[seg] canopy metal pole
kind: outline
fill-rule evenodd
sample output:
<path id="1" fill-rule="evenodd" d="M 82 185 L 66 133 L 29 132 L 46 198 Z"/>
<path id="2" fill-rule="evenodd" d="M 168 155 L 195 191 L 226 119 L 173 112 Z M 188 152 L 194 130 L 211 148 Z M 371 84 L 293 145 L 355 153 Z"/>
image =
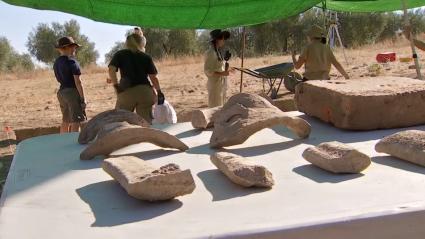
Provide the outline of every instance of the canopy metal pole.
<path id="1" fill-rule="evenodd" d="M 245 67 L 244 66 L 244 55 L 246 38 L 246 34 L 245 27 L 243 27 L 242 30 L 241 48 L 241 68 Z M 240 84 L 240 93 L 242 93 L 243 89 L 243 71 L 241 71 Z"/>
<path id="2" fill-rule="evenodd" d="M 410 43 L 412 51 L 412 56 L 413 56 L 416 68 L 417 77 L 419 80 L 423 80 L 423 77 L 421 73 L 419 62 L 415 47 L 412 33 L 409 27 Z M 401 0 L 404 13 L 404 19 L 406 27 L 410 25 L 408 17 L 407 6 L 407 0 Z"/>

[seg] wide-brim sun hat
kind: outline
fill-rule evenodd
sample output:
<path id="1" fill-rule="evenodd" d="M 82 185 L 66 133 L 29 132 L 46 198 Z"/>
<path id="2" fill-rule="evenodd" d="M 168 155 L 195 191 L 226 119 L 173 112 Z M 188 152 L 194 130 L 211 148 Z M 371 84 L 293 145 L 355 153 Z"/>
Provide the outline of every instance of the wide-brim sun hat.
<path id="1" fill-rule="evenodd" d="M 312 38 L 320 38 L 325 37 L 324 34 L 323 30 L 320 26 L 316 25 L 314 25 L 308 30 L 307 35 Z"/>
<path id="2" fill-rule="evenodd" d="M 228 31 L 223 31 L 220 29 L 216 29 L 210 32 L 210 36 L 212 40 L 221 39 L 222 39 L 226 40 L 230 38 L 230 32 Z"/>
<path id="3" fill-rule="evenodd" d="M 61 38 L 57 40 L 57 42 L 55 46 L 55 48 L 64 48 L 64 47 L 73 45 L 77 47 L 81 47 L 82 46 L 75 42 L 75 40 L 71 37 L 67 36 L 65 37 L 61 37 Z"/>

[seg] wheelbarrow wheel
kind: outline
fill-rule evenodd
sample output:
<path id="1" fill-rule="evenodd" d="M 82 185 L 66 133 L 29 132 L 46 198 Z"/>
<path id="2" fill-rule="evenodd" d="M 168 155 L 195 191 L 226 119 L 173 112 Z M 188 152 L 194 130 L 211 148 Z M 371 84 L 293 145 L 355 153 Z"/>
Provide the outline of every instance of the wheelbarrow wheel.
<path id="1" fill-rule="evenodd" d="M 302 82 L 302 76 L 296 72 L 290 72 L 288 75 L 284 76 L 284 85 L 287 90 L 293 93 L 295 92 L 295 86 L 301 82 Z"/>

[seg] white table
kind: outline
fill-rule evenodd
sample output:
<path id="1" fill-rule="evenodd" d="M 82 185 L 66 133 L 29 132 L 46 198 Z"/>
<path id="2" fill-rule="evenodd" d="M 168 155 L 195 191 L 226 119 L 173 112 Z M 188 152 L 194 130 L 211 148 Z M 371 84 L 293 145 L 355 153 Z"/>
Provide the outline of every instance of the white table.
<path id="1" fill-rule="evenodd" d="M 149 144 L 141 144 L 128 147 L 115 153 L 136 153 L 142 158 L 158 166 L 173 162 L 185 169 L 190 167 L 197 187 L 193 193 L 168 202 L 158 203 L 146 203 L 132 198 L 100 168 L 102 159 L 79 161 L 79 154 L 84 147 L 76 143 L 77 134 L 41 136 L 19 143 L 0 203 L 0 239 L 41 238 L 45 239 L 82 238 L 98 239 L 137 238 L 276 238 L 329 239 L 336 238 L 355 239 L 425 238 L 425 168 L 376 153 L 373 148 L 378 139 L 404 129 L 364 132 L 342 131 L 305 116 L 313 128 L 310 138 L 304 140 L 292 139 L 292 134 L 283 127 L 264 130 L 254 135 L 242 145 L 228 148 L 230 152 L 242 155 L 259 164 L 266 166 L 273 174 L 275 186 L 270 190 L 240 188 L 232 183 L 215 168 L 208 158 L 213 151 L 208 146 L 211 131 L 196 131 L 187 123 L 162 127 L 165 131 L 175 134 L 191 148 L 187 153 L 161 149 Z M 371 156 L 373 163 L 360 175 L 333 175 L 311 165 L 301 157 L 302 151 L 311 145 L 333 140 L 344 142 Z M 425 130 L 425 126 L 412 128 Z"/>

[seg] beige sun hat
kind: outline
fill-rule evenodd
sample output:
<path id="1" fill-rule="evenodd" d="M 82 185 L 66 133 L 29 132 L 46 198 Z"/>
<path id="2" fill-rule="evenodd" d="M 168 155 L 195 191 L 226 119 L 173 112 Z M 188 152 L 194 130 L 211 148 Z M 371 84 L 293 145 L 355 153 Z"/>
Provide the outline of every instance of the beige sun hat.
<path id="1" fill-rule="evenodd" d="M 324 37 L 323 29 L 321 27 L 317 25 L 313 25 L 309 30 L 307 33 L 307 35 L 311 38 L 320 38 Z"/>

